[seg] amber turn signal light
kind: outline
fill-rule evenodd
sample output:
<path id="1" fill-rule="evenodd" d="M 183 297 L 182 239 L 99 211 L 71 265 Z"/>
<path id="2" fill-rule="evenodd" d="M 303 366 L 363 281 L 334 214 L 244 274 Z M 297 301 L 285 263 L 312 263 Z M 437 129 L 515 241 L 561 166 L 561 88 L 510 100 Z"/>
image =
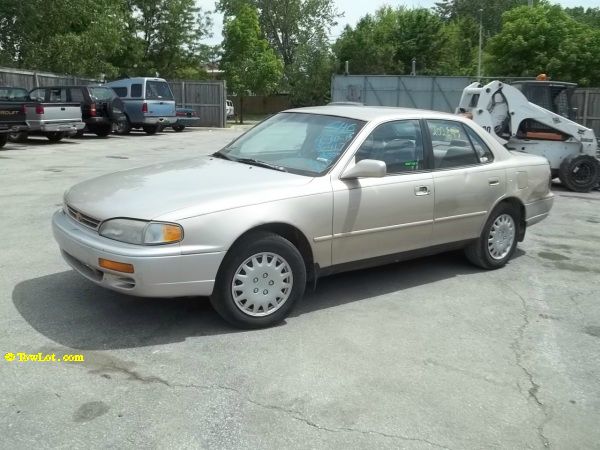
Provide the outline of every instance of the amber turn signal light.
<path id="1" fill-rule="evenodd" d="M 100 257 L 98 261 L 100 267 L 111 270 L 126 273 L 134 273 L 134 266 L 130 264 L 113 261 L 101 258 Z"/>

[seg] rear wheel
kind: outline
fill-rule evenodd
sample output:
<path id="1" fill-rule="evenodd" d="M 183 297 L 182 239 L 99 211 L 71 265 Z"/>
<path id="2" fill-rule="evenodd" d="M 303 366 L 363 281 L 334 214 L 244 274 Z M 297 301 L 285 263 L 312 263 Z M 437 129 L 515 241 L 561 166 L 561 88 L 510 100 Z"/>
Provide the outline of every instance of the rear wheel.
<path id="1" fill-rule="evenodd" d="M 0 148 L 4 147 L 7 142 L 8 138 L 8 135 L 5 133 L 1 133 L 0 136 Z"/>
<path id="2" fill-rule="evenodd" d="M 303 296 L 306 282 L 306 268 L 301 254 L 291 242 L 276 234 L 264 232 L 257 232 L 249 235 L 229 251 L 223 262 L 218 274 L 211 302 L 216 311 L 231 324 L 243 328 L 259 328 L 271 326 L 285 319 L 289 314 L 297 301 Z"/>
<path id="3" fill-rule="evenodd" d="M 174 131 L 179 132 L 183 131 L 185 128 L 185 126 L 181 125 L 173 125 L 172 127 Z"/>
<path id="4" fill-rule="evenodd" d="M 479 238 L 465 249 L 465 253 L 468 260 L 475 265 L 485 269 L 496 269 L 504 266 L 513 254 L 516 248 L 518 238 L 519 214 L 512 206 L 506 203 L 502 203 L 496 207 L 490 215 Z"/>
<path id="5" fill-rule="evenodd" d="M 126 135 L 130 133 L 132 128 L 130 123 L 128 119 L 125 116 L 125 118 L 117 122 L 115 129 L 115 133 L 119 135 Z"/>
<path id="6" fill-rule="evenodd" d="M 28 136 L 27 132 L 23 131 L 19 131 L 21 132 L 12 132 L 8 134 L 8 138 L 11 142 L 22 143 L 27 141 Z"/>
<path id="7" fill-rule="evenodd" d="M 64 133 L 60 132 L 49 132 L 45 134 L 45 135 L 50 142 L 58 142 L 63 139 L 64 135 Z"/>
<path id="8" fill-rule="evenodd" d="M 559 169 L 559 177 L 561 182 L 570 190 L 577 192 L 588 192 L 597 185 L 600 178 L 600 163 L 595 157 L 588 155 L 571 155 L 563 160 Z"/>
<path id="9" fill-rule="evenodd" d="M 144 132 L 145 132 L 150 135 L 156 134 L 159 131 L 160 127 L 156 125 L 151 125 L 153 126 L 147 125 L 146 125 L 142 127 Z"/>

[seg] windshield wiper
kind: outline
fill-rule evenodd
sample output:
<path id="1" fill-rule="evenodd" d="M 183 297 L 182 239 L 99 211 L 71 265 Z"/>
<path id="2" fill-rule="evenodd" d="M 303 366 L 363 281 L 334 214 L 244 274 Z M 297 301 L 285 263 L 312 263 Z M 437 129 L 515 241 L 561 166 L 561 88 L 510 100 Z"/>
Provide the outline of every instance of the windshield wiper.
<path id="1" fill-rule="evenodd" d="M 221 151 L 218 151 L 214 153 L 210 156 L 216 157 L 227 160 L 232 161 L 237 161 L 237 159 L 232 158 L 225 154 L 220 152 Z"/>
<path id="2" fill-rule="evenodd" d="M 284 167 L 269 163 L 251 158 L 236 158 L 235 161 L 251 165 L 267 168 L 284 172 L 288 172 L 288 170 Z"/>

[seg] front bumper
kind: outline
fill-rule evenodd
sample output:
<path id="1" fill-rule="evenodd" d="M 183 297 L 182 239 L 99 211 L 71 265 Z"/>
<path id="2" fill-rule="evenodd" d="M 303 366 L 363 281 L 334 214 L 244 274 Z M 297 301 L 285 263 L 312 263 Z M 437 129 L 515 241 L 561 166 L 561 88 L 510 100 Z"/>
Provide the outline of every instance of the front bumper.
<path id="1" fill-rule="evenodd" d="M 551 192 L 549 195 L 544 198 L 534 202 L 525 205 L 526 219 L 527 228 L 528 227 L 537 223 L 545 219 L 549 214 L 554 202 L 554 196 Z"/>
<path id="2" fill-rule="evenodd" d="M 63 257 L 68 264 L 82 276 L 103 287 L 126 294 L 144 297 L 208 296 L 212 293 L 217 272 L 225 253 L 221 252 L 188 254 L 182 255 L 180 245 L 154 246 L 142 246 L 123 243 L 102 237 L 96 232 L 81 225 L 59 210 L 54 215 L 52 221 L 53 234 L 60 248 Z M 100 267 L 98 263 L 99 258 L 134 265 L 134 273 L 122 273 Z"/>

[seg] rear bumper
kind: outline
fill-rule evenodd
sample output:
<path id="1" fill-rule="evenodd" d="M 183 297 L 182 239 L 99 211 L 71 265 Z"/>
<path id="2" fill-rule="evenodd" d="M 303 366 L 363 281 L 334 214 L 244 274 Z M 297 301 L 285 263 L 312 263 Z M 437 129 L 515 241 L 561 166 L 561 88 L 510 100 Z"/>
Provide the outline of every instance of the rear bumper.
<path id="1" fill-rule="evenodd" d="M 7 127 L 0 125 L 0 133 L 8 133 L 26 131 L 29 129 L 27 125 L 23 124 L 19 124 L 21 125 L 10 125 Z"/>
<path id="2" fill-rule="evenodd" d="M 201 122 L 200 118 L 194 117 L 178 117 L 176 123 L 172 125 L 180 125 L 188 127 L 199 126 Z"/>
<path id="3" fill-rule="evenodd" d="M 69 134 L 73 134 L 85 127 L 85 123 L 83 121 L 69 122 L 46 122 L 32 121 L 28 123 L 29 127 L 29 131 L 38 131 L 43 133 L 54 132 L 63 132 Z"/>
<path id="4" fill-rule="evenodd" d="M 145 117 L 143 120 L 142 124 L 145 125 L 159 125 L 166 126 L 171 125 L 176 123 L 177 119 L 177 117 L 172 117 L 169 116 L 165 117 Z"/>
<path id="5" fill-rule="evenodd" d="M 545 219 L 549 214 L 554 202 L 554 196 L 551 192 L 549 195 L 544 198 L 534 202 L 525 205 L 526 217 L 526 223 L 528 227 L 537 223 Z"/>
<path id="6" fill-rule="evenodd" d="M 85 119 L 85 125 L 90 126 L 105 126 L 112 125 L 112 122 L 110 118 L 106 117 L 90 117 Z"/>
<path id="7" fill-rule="evenodd" d="M 95 231 L 85 228 L 66 215 L 63 211 L 59 210 L 54 215 L 52 221 L 53 234 L 60 248 L 63 257 L 68 264 L 81 275 L 98 285 L 115 291 L 131 295 L 146 297 L 208 296 L 212 293 L 217 272 L 225 253 L 221 252 L 182 255 L 180 246 L 137 246 L 118 242 L 98 235 Z M 99 258 L 133 265 L 134 273 L 123 273 L 99 267 Z"/>

